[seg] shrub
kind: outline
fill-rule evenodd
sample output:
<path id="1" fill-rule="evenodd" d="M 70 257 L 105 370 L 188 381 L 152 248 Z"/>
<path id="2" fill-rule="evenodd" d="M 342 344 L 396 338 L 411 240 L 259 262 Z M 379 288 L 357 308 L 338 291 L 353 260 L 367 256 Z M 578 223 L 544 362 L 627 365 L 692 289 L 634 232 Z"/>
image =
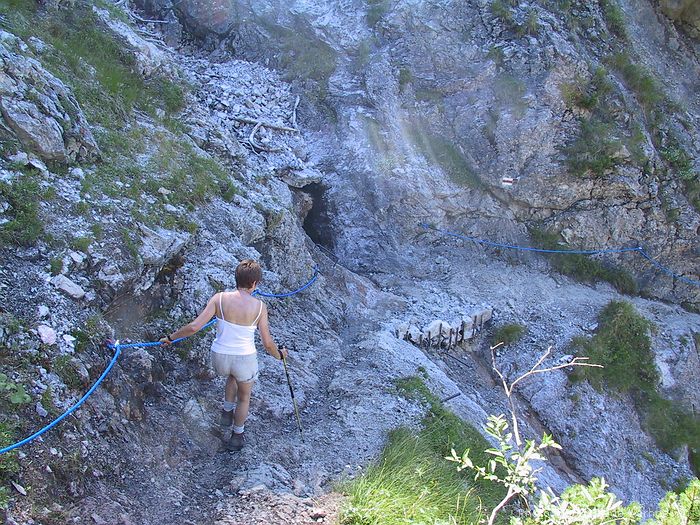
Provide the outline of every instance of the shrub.
<path id="1" fill-rule="evenodd" d="M 573 485 L 566 488 L 558 498 L 544 492 L 540 492 L 540 497 L 528 517 L 514 519 L 510 525 L 541 525 L 568 524 L 603 525 L 639 525 L 642 515 L 641 507 L 637 502 L 626 506 L 611 492 L 605 491 L 608 487 L 604 480 L 600 478 L 592 478 L 588 485 Z"/>
<path id="2" fill-rule="evenodd" d="M 367 8 L 367 14 L 366 19 L 368 27 L 373 28 L 380 22 L 390 9 L 390 0 L 366 0 Z"/>
<path id="3" fill-rule="evenodd" d="M 63 269 L 63 259 L 60 257 L 54 257 L 50 259 L 50 273 L 54 276 L 60 274 Z"/>
<path id="4" fill-rule="evenodd" d="M 562 93 L 568 106 L 591 110 L 596 109 L 599 105 L 612 90 L 612 86 L 607 77 L 608 74 L 606 69 L 602 67 L 597 67 L 592 75 L 590 80 L 577 76 L 573 82 L 567 83 L 562 86 Z"/>
<path id="5" fill-rule="evenodd" d="M 68 355 L 62 355 L 55 358 L 52 365 L 53 370 L 69 388 L 76 390 L 83 388 L 83 383 L 78 373 L 72 357 Z"/>
<path id="6" fill-rule="evenodd" d="M 667 493 L 663 500 L 659 503 L 658 510 L 654 516 L 654 519 L 649 521 L 647 525 L 676 525 L 681 524 L 690 525 L 700 523 L 700 482 L 697 478 L 690 481 L 687 487 L 679 494 L 672 492 Z"/>
<path id="7" fill-rule="evenodd" d="M 600 313 L 598 317 L 599 325 L 595 335 L 589 339 L 575 341 L 582 355 L 590 358 L 590 361 L 604 366 L 604 368 L 595 368 L 583 367 L 576 369 L 576 374 L 587 378 L 595 385 L 606 384 L 618 391 L 623 392 L 634 390 L 650 393 L 655 392 L 659 379 L 659 373 L 654 360 L 649 333 L 653 327 L 652 323 L 636 312 L 635 308 L 630 303 L 622 301 L 611 301 Z"/>
<path id="8" fill-rule="evenodd" d="M 508 25 L 512 25 L 513 21 L 513 14 L 511 8 L 513 4 L 512 0 L 493 0 L 490 7 L 491 13 L 496 17 L 500 19 Z"/>
<path id="9" fill-rule="evenodd" d="M 12 381 L 4 374 L 0 372 L 0 403 L 4 404 L 8 402 L 12 405 L 22 405 L 31 401 L 31 397 L 27 394 L 23 385 Z"/>
<path id="10" fill-rule="evenodd" d="M 527 330 L 526 326 L 519 324 L 506 324 L 497 328 L 491 340 L 493 346 L 502 343 L 508 345 L 517 342 L 523 337 Z"/>
<path id="11" fill-rule="evenodd" d="M 411 71 L 407 67 L 402 67 L 399 71 L 398 81 L 401 92 L 406 86 L 412 82 L 413 78 Z"/>
<path id="12" fill-rule="evenodd" d="M 677 402 L 665 399 L 656 392 L 652 392 L 640 397 L 639 401 L 645 415 L 645 427 L 654 438 L 660 448 L 668 452 L 675 450 L 687 444 L 693 448 L 700 448 L 700 420 Z"/>
<path id="13" fill-rule="evenodd" d="M 89 247 L 93 240 L 91 237 L 83 236 L 72 238 L 71 245 L 75 250 L 80 251 L 86 253 L 88 252 Z"/>
<path id="14" fill-rule="evenodd" d="M 616 157 L 622 146 L 621 141 L 616 137 L 610 124 L 596 117 L 592 117 L 583 120 L 578 135 L 562 149 L 567 158 L 567 163 L 570 170 L 575 176 L 582 176 L 590 174 L 597 177 L 603 177 L 607 171 L 618 165 Z"/>
<path id="15" fill-rule="evenodd" d="M 540 26 L 539 25 L 539 20 L 537 12 L 535 9 L 529 9 L 527 17 L 523 24 L 518 26 L 518 34 L 522 36 L 526 35 L 535 36 L 538 34 Z"/>

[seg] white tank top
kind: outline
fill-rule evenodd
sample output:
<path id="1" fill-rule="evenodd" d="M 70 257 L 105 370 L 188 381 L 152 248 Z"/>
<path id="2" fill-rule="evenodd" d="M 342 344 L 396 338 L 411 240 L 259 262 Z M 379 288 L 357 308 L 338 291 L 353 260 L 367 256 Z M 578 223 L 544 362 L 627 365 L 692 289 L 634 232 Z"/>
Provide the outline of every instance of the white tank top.
<path id="1" fill-rule="evenodd" d="M 225 320 L 221 301 L 223 294 L 222 292 L 219 299 L 219 309 L 222 317 L 217 319 L 217 334 L 211 348 L 214 352 L 230 355 L 247 355 L 256 353 L 256 348 L 254 342 L 254 336 L 258 321 L 262 312 L 262 302 L 260 302 L 260 309 L 257 317 L 251 325 L 239 325 Z"/>

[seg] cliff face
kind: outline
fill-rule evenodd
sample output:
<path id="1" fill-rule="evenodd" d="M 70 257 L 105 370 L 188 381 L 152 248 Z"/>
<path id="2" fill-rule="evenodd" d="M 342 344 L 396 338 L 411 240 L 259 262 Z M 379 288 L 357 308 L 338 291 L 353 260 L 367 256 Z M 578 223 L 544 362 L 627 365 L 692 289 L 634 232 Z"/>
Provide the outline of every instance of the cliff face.
<path id="1" fill-rule="evenodd" d="M 230 18 L 231 33 L 221 39 L 218 51 L 265 62 L 281 69 L 307 95 L 299 110 L 325 132 L 313 154 L 326 168 L 329 194 L 355 192 L 365 211 L 355 206 L 353 219 L 340 212 L 335 219 L 342 253 L 356 253 L 357 228 L 394 217 L 395 237 L 415 231 L 415 224 L 423 219 L 503 241 L 526 241 L 524 225 L 536 225 L 559 232 L 568 245 L 594 248 L 641 245 L 679 273 L 692 276 L 698 267 L 698 97 L 698 41 L 678 30 L 666 16 L 690 15 L 696 4 L 666 3 L 659 12 L 653 3 L 606 4 L 543 2 L 515 7 L 505 2 L 456 2 L 439 6 L 418 2 L 351 2 L 335 5 L 312 1 L 284 2 L 237 2 Z M 615 261 L 638 278 L 645 294 L 698 305 L 698 289 L 661 277 L 643 259 L 621 258 Z M 503 185 L 503 178 L 515 178 L 513 185 Z"/>
<path id="2" fill-rule="evenodd" d="M 280 365 L 264 356 L 249 426 L 250 446 L 242 455 L 222 457 L 215 422 L 222 385 L 207 373 L 207 335 L 184 348 L 128 351 L 84 411 L 19 458 L 20 471 L 11 480 L 33 488 L 26 497 L 13 493 L 8 522 L 47 519 L 137 522 L 253 522 L 257 511 L 242 504 L 249 497 L 271 508 L 281 492 L 301 523 L 309 497 L 327 493 L 339 478 L 357 473 L 380 452 L 388 430 L 419 421 L 423 408 L 396 395 L 391 382 L 424 369 L 430 390 L 441 397 L 461 393 L 449 407 L 479 428 L 488 414 L 503 412 L 504 400 L 485 363 L 488 341 L 483 335 L 461 350 L 461 363 L 396 338 L 403 331 L 419 332 L 439 319 L 454 327 L 492 310 L 495 322 L 527 324 L 528 337 L 501 357 L 510 377 L 530 367 L 545 347 L 554 346 L 553 360 L 566 359 L 572 337 L 593 333 L 599 309 L 621 295 L 606 284 L 579 284 L 552 271 L 545 261 L 446 239 L 419 227 L 424 222 L 499 241 L 529 244 L 528 227 L 550 228 L 570 247 L 603 248 L 641 244 L 664 265 L 697 280 L 700 220 L 695 207 L 699 116 L 697 43 L 647 3 L 621 4 L 623 25 L 604 6 L 544 4 L 516 7 L 496 2 L 294 2 L 152 2 L 136 14 L 108 4 L 11 11 L 3 4 L 0 87 L 2 114 L 0 340 L 3 370 L 32 400 L 6 411 L 18 438 L 69 406 L 99 374 L 110 355 L 101 342 L 106 337 L 153 339 L 192 318 L 215 291 L 231 286 L 236 261 L 252 256 L 265 264 L 264 290 L 285 292 L 307 281 L 318 264 L 322 273 L 316 284 L 295 298 L 269 302 L 274 334 L 297 348 L 290 361 L 307 442 L 299 441 Z M 693 475 L 685 448 L 667 454 L 656 446 L 630 396 L 609 395 L 583 383 L 572 384 L 561 371 L 526 385 L 521 402 L 529 412 L 522 431 L 530 438 L 548 429 L 568 452 L 540 475 L 542 483 L 557 489 L 593 476 L 605 476 L 620 496 L 652 509 L 671 484 Z M 678 306 L 698 306 L 699 289 L 668 278 L 632 254 L 608 259 L 632 272 L 647 297 L 624 297 L 658 326 L 653 343 L 663 393 L 692 407 L 700 401 L 697 385 L 699 317 Z"/>

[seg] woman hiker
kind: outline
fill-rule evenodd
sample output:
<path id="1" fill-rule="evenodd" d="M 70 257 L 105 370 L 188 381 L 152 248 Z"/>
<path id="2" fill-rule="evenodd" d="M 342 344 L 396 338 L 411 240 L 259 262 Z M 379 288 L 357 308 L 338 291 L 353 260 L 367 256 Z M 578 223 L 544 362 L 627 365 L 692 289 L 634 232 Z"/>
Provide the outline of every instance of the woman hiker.
<path id="1" fill-rule="evenodd" d="M 244 444 L 244 426 L 248 414 L 251 391 L 258 374 L 258 364 L 254 336 L 256 328 L 259 328 L 262 342 L 266 352 L 278 359 L 287 358 L 287 348 L 277 346 L 270 333 L 267 308 L 264 303 L 252 295 L 262 278 L 261 266 L 253 260 L 243 260 L 235 270 L 236 291 L 230 292 L 222 292 L 214 295 L 195 320 L 159 340 L 166 346 L 176 339 L 189 336 L 199 331 L 215 315 L 217 319 L 217 333 L 211 348 L 211 359 L 213 367 L 218 375 L 227 377 L 221 423 L 227 429 L 233 422 L 233 432 L 227 446 L 229 450 L 240 451 Z"/>

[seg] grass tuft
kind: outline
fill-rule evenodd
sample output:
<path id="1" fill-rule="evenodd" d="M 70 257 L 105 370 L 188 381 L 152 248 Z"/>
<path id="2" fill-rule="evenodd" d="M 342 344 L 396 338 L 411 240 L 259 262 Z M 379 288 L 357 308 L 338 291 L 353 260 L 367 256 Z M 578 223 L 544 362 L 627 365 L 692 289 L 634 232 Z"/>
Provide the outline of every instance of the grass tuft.
<path id="1" fill-rule="evenodd" d="M 520 340 L 527 333 L 527 327 L 520 324 L 505 324 L 497 328 L 494 333 L 491 340 L 491 344 L 494 345 L 501 343 L 506 346 L 514 343 Z"/>
<path id="2" fill-rule="evenodd" d="M 0 240 L 4 244 L 12 243 L 21 246 L 29 246 L 35 243 L 44 233 L 44 226 L 39 216 L 39 182 L 37 176 L 33 174 L 23 174 L 10 183 L 0 180 L 0 197 L 7 201 L 10 206 L 8 213 L 10 220 L 4 224 L 0 225 Z"/>
<path id="3" fill-rule="evenodd" d="M 637 312 L 630 303 L 622 301 L 611 301 L 600 313 L 598 318 L 599 326 L 595 335 L 589 339 L 579 339 L 574 342 L 581 354 L 590 358 L 591 363 L 602 364 L 605 368 L 580 367 L 575 370 L 575 376 L 588 379 L 592 384 L 600 386 L 604 383 L 621 392 L 625 392 L 633 389 L 646 392 L 655 392 L 659 379 L 659 373 L 654 360 L 649 333 L 654 325 Z"/>
<path id="4" fill-rule="evenodd" d="M 591 256 L 576 254 L 547 254 L 553 267 L 561 273 L 583 282 L 590 282 L 603 281 L 608 282 L 612 285 L 621 293 L 631 295 L 638 294 L 638 286 L 633 276 L 622 268 L 604 264 Z M 546 249 L 568 249 L 559 243 L 560 234 L 532 227 L 528 230 L 534 247 Z"/>
<path id="5" fill-rule="evenodd" d="M 573 343 L 582 355 L 589 357 L 591 362 L 603 365 L 603 369 L 579 367 L 571 375 L 572 380 L 587 379 L 598 388 L 605 384 L 619 392 L 631 392 L 644 423 L 646 429 L 661 449 L 671 452 L 687 445 L 691 463 L 696 475 L 700 474 L 700 419 L 679 402 L 664 398 L 657 390 L 660 378 L 655 362 L 649 334 L 653 329 L 652 323 L 639 314 L 630 303 L 611 301 L 599 314 L 599 329 L 592 338 L 577 338 Z"/>
<path id="6" fill-rule="evenodd" d="M 459 450 L 469 448 L 476 452 L 478 461 L 487 461 L 486 454 L 479 453 L 490 446 L 478 431 L 446 409 L 420 378 L 410 377 L 397 380 L 396 385 L 401 394 L 413 399 L 419 399 L 428 405 L 429 410 L 423 421 L 423 428 L 418 434 L 404 427 L 392 431 L 379 460 L 360 477 L 344 484 L 343 490 L 349 495 L 340 514 L 340 524 L 345 525 L 394 525 L 414 523 L 447 524 L 470 524 L 479 522 L 485 515 L 485 510 L 496 504 L 502 496 L 502 488 L 490 482 L 475 482 L 465 473 L 460 473 L 445 458 L 452 448 Z M 505 523 L 507 518 L 504 513 L 501 523 Z"/>
<path id="7" fill-rule="evenodd" d="M 622 10 L 615 0 L 600 0 L 600 4 L 602 8 L 605 21 L 608 28 L 612 33 L 624 41 L 628 40 L 628 33 L 623 11 Z"/>

